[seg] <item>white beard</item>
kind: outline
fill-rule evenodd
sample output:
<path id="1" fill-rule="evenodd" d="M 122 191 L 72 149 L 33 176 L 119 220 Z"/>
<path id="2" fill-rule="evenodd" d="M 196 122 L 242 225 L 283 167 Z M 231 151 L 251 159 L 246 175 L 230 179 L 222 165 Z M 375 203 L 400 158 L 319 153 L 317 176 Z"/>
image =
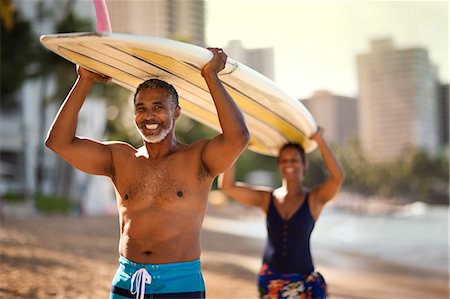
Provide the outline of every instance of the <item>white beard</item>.
<path id="1" fill-rule="evenodd" d="M 161 142 L 162 141 L 165 139 L 172 129 L 174 125 L 174 121 L 172 121 L 170 125 L 170 126 L 167 127 L 162 129 L 162 130 L 158 135 L 154 135 L 148 136 L 144 135 L 142 131 L 138 129 L 138 131 L 143 139 L 144 140 L 149 143 L 153 143 L 152 144 Z"/>

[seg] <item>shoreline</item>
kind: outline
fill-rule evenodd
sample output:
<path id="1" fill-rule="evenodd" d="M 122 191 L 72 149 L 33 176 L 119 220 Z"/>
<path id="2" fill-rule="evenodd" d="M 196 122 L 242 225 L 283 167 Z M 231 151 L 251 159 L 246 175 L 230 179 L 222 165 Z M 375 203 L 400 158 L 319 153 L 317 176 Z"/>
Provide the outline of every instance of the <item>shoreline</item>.
<path id="1" fill-rule="evenodd" d="M 116 216 L 78 217 L 48 216 L 16 219 L 12 218 L 5 218 L 0 229 L 0 264 L 3 274 L 0 284 L 0 297 L 40 298 L 104 298 L 108 296 L 111 280 L 117 268 L 117 245 L 118 237 Z M 369 256 L 341 251 L 325 246 L 312 247 L 316 269 L 323 274 L 329 286 L 330 298 L 339 299 L 366 299 L 379 298 L 391 299 L 448 298 L 448 276 L 394 264 Z M 202 267 L 209 299 L 250 298 L 257 298 L 256 280 L 260 265 L 264 240 L 215 231 L 205 228 L 202 232 Z M 249 217 L 261 217 L 257 211 L 244 209 L 243 214 L 228 208 L 224 210 L 210 207 L 205 217 L 216 216 L 231 214 L 236 218 Z"/>
<path id="2" fill-rule="evenodd" d="M 372 256 L 326 247 L 312 246 L 312 253 L 316 268 L 325 278 L 329 287 L 330 298 L 345 299 L 382 299 L 420 299 L 424 298 L 437 299 L 448 298 L 448 273 L 442 274 L 427 270 L 400 264 L 391 263 Z M 264 244 L 264 240 L 204 230 L 205 238 L 210 238 L 209 234 L 217 234 L 220 242 L 214 245 L 204 244 L 203 258 L 208 263 L 213 263 L 219 254 L 223 256 L 224 261 L 218 264 L 234 267 L 241 262 L 239 277 L 247 279 L 247 292 L 253 291 L 251 297 L 241 297 L 244 298 L 257 298 L 256 281 L 261 261 Z M 229 297 L 212 297 L 215 298 L 234 298 L 230 292 Z M 228 270 L 223 270 L 223 274 L 230 274 Z M 236 243 L 240 249 L 236 250 Z M 214 257 L 210 257 L 210 250 Z M 227 291 L 222 289 L 221 293 Z"/>

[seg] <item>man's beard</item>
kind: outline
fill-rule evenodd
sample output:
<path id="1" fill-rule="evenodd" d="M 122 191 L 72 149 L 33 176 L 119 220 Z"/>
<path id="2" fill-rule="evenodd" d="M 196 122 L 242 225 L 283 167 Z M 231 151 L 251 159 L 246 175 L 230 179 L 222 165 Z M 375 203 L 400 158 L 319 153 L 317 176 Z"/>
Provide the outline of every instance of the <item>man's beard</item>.
<path id="1" fill-rule="evenodd" d="M 162 130 L 159 134 L 155 135 L 149 135 L 151 136 L 144 135 L 144 133 L 140 130 L 138 129 L 139 132 L 141 136 L 146 142 L 154 144 L 154 143 L 158 143 L 164 140 L 170 132 L 172 129 L 174 125 L 174 122 L 173 119 L 169 126 L 165 127 L 164 126 Z"/>

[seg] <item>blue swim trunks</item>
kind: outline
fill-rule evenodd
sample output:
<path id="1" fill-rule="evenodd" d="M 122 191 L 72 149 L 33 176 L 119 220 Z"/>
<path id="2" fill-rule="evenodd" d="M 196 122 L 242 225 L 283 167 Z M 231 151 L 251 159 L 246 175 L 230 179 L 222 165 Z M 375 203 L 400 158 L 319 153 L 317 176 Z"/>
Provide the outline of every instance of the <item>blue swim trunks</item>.
<path id="1" fill-rule="evenodd" d="M 200 266 L 200 260 L 166 264 L 143 264 L 135 263 L 123 257 L 119 257 L 119 267 L 113 279 L 110 295 L 109 299 L 124 299 L 128 298 L 145 299 L 160 299 L 158 298 L 173 299 L 179 298 L 188 299 L 198 299 L 205 298 L 205 286 Z"/>

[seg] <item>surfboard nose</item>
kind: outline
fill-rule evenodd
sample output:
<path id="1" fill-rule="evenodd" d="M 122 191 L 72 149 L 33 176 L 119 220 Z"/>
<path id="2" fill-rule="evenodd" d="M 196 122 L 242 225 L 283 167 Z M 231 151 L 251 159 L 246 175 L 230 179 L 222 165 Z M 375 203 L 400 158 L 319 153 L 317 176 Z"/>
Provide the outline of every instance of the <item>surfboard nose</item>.
<path id="1" fill-rule="evenodd" d="M 105 0 L 93 0 L 95 8 L 96 14 L 97 23 L 96 30 L 98 32 L 112 32 L 111 27 L 108 10 L 107 11 L 107 6 L 105 2 Z"/>

